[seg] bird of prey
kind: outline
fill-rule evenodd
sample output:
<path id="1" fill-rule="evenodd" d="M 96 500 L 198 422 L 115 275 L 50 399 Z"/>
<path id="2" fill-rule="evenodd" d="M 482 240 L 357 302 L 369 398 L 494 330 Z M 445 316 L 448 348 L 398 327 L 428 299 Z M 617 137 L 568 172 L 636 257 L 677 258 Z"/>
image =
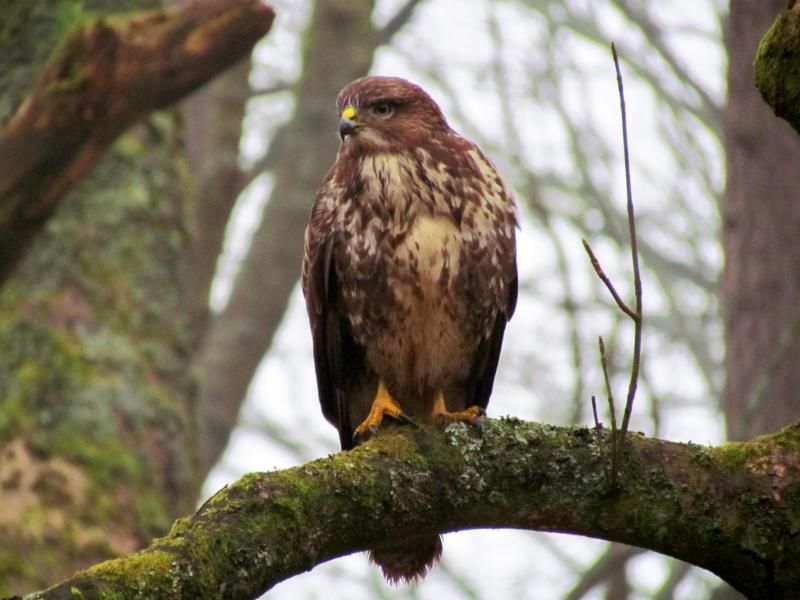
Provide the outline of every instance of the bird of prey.
<path id="1" fill-rule="evenodd" d="M 451 129 L 436 102 L 420 87 L 399 77 L 368 76 L 355 80 L 342 89 L 336 100 L 341 141 L 335 162 L 318 189 L 306 231 L 302 281 L 312 333 L 318 390 L 323 416 L 337 428 L 343 450 L 375 432 L 385 417 L 445 423 L 460 421 L 475 422 L 484 412 L 491 393 L 506 324 L 513 314 L 517 296 L 515 232 L 517 221 L 514 200 L 490 161 L 477 146 Z M 429 535 L 373 549 L 370 556 L 390 582 L 422 578 L 441 554 L 441 540 Z"/>

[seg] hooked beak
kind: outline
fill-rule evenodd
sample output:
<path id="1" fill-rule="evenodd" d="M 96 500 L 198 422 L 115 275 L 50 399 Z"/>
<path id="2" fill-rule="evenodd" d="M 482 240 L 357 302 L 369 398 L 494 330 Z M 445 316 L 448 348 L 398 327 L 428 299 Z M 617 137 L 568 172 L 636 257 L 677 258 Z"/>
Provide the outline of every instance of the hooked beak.
<path id="1" fill-rule="evenodd" d="M 347 136 L 352 134 L 358 128 L 357 124 L 353 121 L 342 117 L 339 121 L 338 131 L 341 139 L 344 140 Z"/>
<path id="2" fill-rule="evenodd" d="M 348 105 L 343 110 L 340 116 L 339 125 L 339 134 L 341 139 L 344 140 L 349 135 L 354 133 L 358 126 L 355 120 L 356 116 L 356 110 L 352 105 Z"/>

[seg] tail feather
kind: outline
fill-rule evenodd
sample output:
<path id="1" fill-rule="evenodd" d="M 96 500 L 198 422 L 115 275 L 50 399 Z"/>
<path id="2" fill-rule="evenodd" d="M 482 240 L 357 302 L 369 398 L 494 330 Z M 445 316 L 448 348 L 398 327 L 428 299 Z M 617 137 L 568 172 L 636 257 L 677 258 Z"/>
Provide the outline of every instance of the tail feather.
<path id="1" fill-rule="evenodd" d="M 441 537 L 437 535 L 404 542 L 399 546 L 384 546 L 369 550 L 369 560 L 380 567 L 386 580 L 391 584 L 406 583 L 412 583 L 423 579 L 429 571 L 440 558 L 442 551 L 442 544 Z"/>

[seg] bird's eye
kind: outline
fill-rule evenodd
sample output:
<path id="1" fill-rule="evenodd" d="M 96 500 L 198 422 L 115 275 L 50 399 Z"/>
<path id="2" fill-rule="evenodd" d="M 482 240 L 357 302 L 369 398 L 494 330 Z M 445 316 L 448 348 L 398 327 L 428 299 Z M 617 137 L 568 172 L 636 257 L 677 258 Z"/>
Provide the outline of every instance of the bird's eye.
<path id="1" fill-rule="evenodd" d="M 387 117 L 391 115 L 394 111 L 394 107 L 391 103 L 385 102 L 381 102 L 372 106 L 372 112 L 376 115 L 382 117 Z"/>

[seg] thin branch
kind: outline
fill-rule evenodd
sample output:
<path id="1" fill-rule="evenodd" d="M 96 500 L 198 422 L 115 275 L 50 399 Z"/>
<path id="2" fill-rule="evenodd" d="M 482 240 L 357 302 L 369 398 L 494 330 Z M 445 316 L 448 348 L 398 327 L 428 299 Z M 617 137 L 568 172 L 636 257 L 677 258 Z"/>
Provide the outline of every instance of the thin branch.
<path id="1" fill-rule="evenodd" d="M 623 85 L 616 47 L 612 42 L 611 47 L 617 78 L 622 120 L 622 128 L 627 201 L 627 213 L 634 281 L 635 309 L 630 309 L 617 293 L 615 288 L 603 270 L 587 241 L 583 239 L 583 244 L 595 271 L 611 293 L 620 309 L 634 321 L 634 349 L 626 402 L 621 425 L 617 428 L 613 396 L 609 380 L 605 351 L 602 337 L 599 338 L 601 360 L 607 392 L 612 424 L 612 455 L 610 484 L 611 490 L 616 490 L 618 482 L 618 474 L 636 392 L 641 360 L 642 333 L 643 325 L 642 302 L 642 290 L 632 192 L 627 125 Z"/>
<path id="2" fill-rule="evenodd" d="M 411 17 L 414 11 L 421 2 L 421 0 L 408 0 L 383 27 L 378 33 L 379 44 L 382 45 L 388 44 L 392 39 L 405 25 Z"/>
<path id="3" fill-rule="evenodd" d="M 634 345 L 632 365 L 624 414 L 621 427 L 619 448 L 622 448 L 628 429 L 637 387 L 641 356 L 642 334 L 643 325 L 642 286 L 640 271 L 631 179 L 628 137 L 623 82 L 617 53 L 613 42 L 611 48 L 617 76 L 621 112 L 625 170 L 628 220 L 631 249 L 631 256 L 634 279 L 635 308 L 634 327 Z"/>
<path id="4" fill-rule="evenodd" d="M 592 266 L 598 276 L 606 286 L 620 309 L 634 321 L 638 319 L 638 315 L 635 311 L 628 307 L 619 295 L 610 279 L 605 273 L 589 244 L 585 239 L 582 239 L 583 246 L 589 257 Z"/>
<path id="5" fill-rule="evenodd" d="M 130 18 L 98 19 L 80 26 L 69 35 L 32 90 L 0 133 L 0 284 L 7 277 L 34 235 L 39 232 L 61 199 L 99 159 L 111 143 L 131 125 L 154 110 L 165 107 L 191 92 L 250 51 L 254 44 L 271 28 L 274 12 L 258 0 L 249 0 L 232 3 L 226 0 L 207 0 L 188 3 L 168 10 L 140 13 Z"/>
<path id="6" fill-rule="evenodd" d="M 707 89 L 701 85 L 704 81 L 695 79 L 669 47 L 664 34 L 668 29 L 653 22 L 651 14 L 639 4 L 635 4 L 629 0 L 614 0 L 614 3 L 627 18 L 640 29 L 650 46 L 656 50 L 656 54 L 675 75 L 675 80 L 681 82 L 692 90 L 699 98 L 702 104 L 702 109 L 698 109 L 695 113 L 705 115 L 704 122 L 716 133 L 721 136 L 722 124 L 722 108 Z"/>
<path id="7" fill-rule="evenodd" d="M 599 335 L 598 342 L 601 360 L 601 365 L 606 389 L 612 430 L 611 443 L 612 448 L 611 453 L 611 464 L 609 482 L 611 490 L 616 490 L 618 469 L 619 464 L 618 457 L 618 428 L 612 389 L 609 376 L 607 360 L 603 338 Z"/>
<path id="8" fill-rule="evenodd" d="M 599 440 L 602 430 L 602 425 L 599 420 L 597 407 L 596 396 L 592 394 L 591 399 L 593 418 L 596 432 Z"/>
<path id="9" fill-rule="evenodd" d="M 564 596 L 564 600 L 581 600 L 593 589 L 609 580 L 620 571 L 624 571 L 625 566 L 630 559 L 642 553 L 642 549 L 614 544 L 611 544 L 589 569 L 582 573 L 579 580 L 573 588 Z"/>
<path id="10" fill-rule="evenodd" d="M 685 562 L 673 560 L 669 562 L 669 573 L 665 581 L 653 596 L 653 600 L 674 600 L 676 589 L 691 571 L 691 565 Z"/>
<path id="11" fill-rule="evenodd" d="M 251 97 L 266 96 L 287 91 L 292 91 L 296 89 L 297 85 L 297 81 L 279 81 L 268 86 L 255 88 L 251 90 Z"/>

